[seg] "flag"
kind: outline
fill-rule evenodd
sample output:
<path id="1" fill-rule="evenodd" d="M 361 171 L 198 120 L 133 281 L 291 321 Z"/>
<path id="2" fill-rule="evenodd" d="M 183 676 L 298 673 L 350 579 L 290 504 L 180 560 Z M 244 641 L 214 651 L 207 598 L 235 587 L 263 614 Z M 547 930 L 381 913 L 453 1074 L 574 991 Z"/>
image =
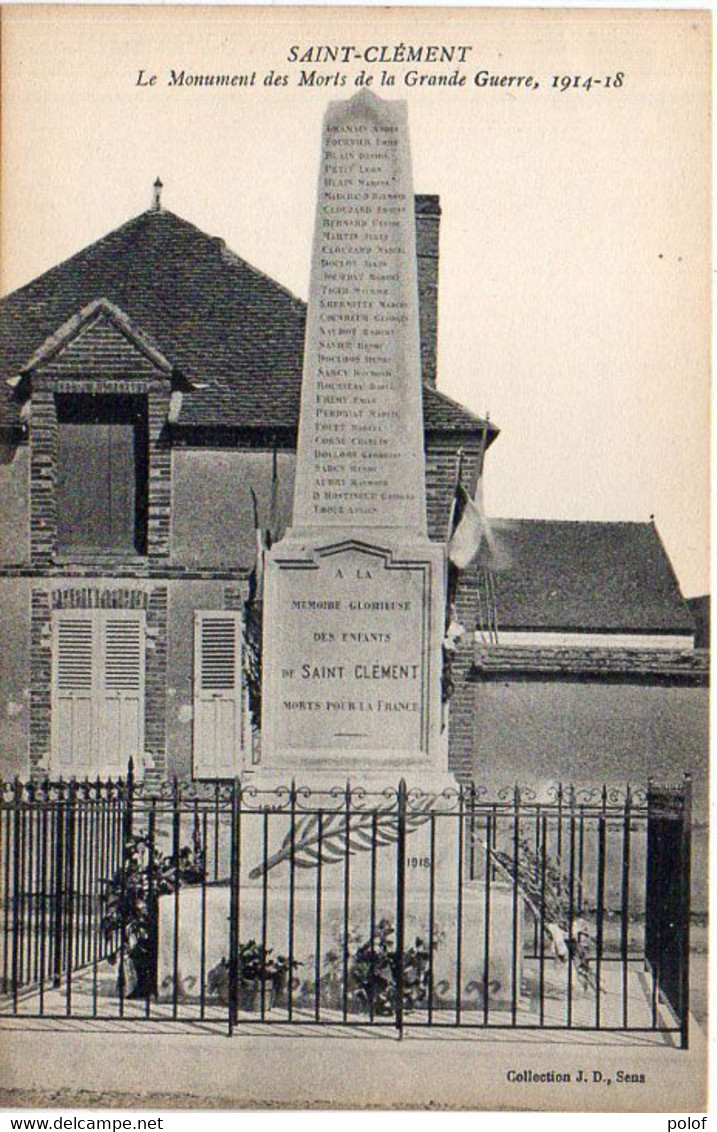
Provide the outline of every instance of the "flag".
<path id="1" fill-rule="evenodd" d="M 265 554 L 277 540 L 279 533 L 279 510 L 277 446 L 274 441 L 272 456 L 272 472 L 268 524 L 265 528 L 261 526 L 257 496 L 250 484 L 256 544 L 256 558 L 249 580 L 248 596 L 244 604 L 244 641 L 243 660 L 249 705 L 249 712 L 253 727 L 258 730 L 261 720 L 263 614 L 262 603 Z"/>
<path id="2" fill-rule="evenodd" d="M 463 570 L 474 560 L 480 549 L 485 529 L 485 519 L 479 507 L 469 494 L 463 483 L 459 482 L 456 487 L 453 530 L 448 545 L 449 560 L 459 570 Z"/>
<path id="3" fill-rule="evenodd" d="M 485 512 L 483 497 L 483 470 L 485 451 L 487 446 L 488 424 L 487 419 L 483 429 L 479 462 L 479 469 L 475 490 L 472 498 L 462 481 L 462 449 L 459 453 L 458 467 L 454 497 L 452 505 L 448 545 L 449 562 L 459 571 L 465 569 L 478 555 L 484 542 L 488 560 L 484 564 L 490 567 L 490 559 L 495 553 L 495 542 L 491 528 Z"/>
<path id="4" fill-rule="evenodd" d="M 263 588 L 263 576 L 264 554 L 266 547 L 266 540 L 265 533 L 260 523 L 257 496 L 252 486 L 249 487 L 252 502 L 254 526 L 256 542 L 256 551 L 255 562 L 249 580 L 249 603 L 261 600 Z"/>
<path id="5" fill-rule="evenodd" d="M 249 714 L 254 730 L 261 726 L 262 646 L 262 613 L 263 567 L 265 540 L 259 519 L 258 501 L 254 489 L 250 485 L 256 541 L 256 559 L 249 578 L 248 594 L 244 604 L 244 632 L 243 667 L 247 690 Z"/>

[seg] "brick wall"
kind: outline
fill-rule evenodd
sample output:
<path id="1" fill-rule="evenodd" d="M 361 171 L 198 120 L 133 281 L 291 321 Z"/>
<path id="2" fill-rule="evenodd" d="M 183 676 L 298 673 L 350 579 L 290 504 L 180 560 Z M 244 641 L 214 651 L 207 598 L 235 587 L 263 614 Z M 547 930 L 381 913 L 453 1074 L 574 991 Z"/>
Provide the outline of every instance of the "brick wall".
<path id="1" fill-rule="evenodd" d="M 53 390 L 43 390 L 34 391 L 30 429 L 30 540 L 32 565 L 40 568 L 49 565 L 54 561 L 57 551 L 57 520 L 55 494 L 58 437 L 56 403 Z"/>
<path id="2" fill-rule="evenodd" d="M 474 688 L 470 678 L 474 660 L 473 630 L 476 618 L 476 611 L 478 576 L 476 570 L 469 568 L 461 575 L 456 598 L 456 613 L 458 621 L 464 626 L 466 632 L 459 642 L 454 656 L 452 672 L 455 688 L 449 707 L 449 768 L 459 780 L 468 781 L 472 777 L 474 768 L 475 704 Z"/>
<path id="3" fill-rule="evenodd" d="M 445 540 L 452 502 L 456 486 L 457 456 L 459 448 L 463 448 L 462 471 L 462 481 L 469 491 L 473 491 L 477 474 L 480 450 L 480 441 L 478 437 L 469 439 L 450 437 L 431 438 L 426 451 L 426 488 L 429 538 L 440 541 Z"/>
<path id="4" fill-rule="evenodd" d="M 145 688 L 145 751 L 151 755 L 155 767 L 151 774 L 157 781 L 164 777 L 166 765 L 167 647 L 168 591 L 167 585 L 152 586 L 147 590 L 130 587 L 79 584 L 73 586 L 33 588 L 31 594 L 30 754 L 30 772 L 35 777 L 42 777 L 49 767 L 51 750 L 52 638 L 52 610 L 79 609 L 137 609 L 146 611 Z"/>
<path id="5" fill-rule="evenodd" d="M 169 409 L 170 386 L 166 378 L 149 380 L 145 377 L 132 377 L 122 380 L 112 377 L 100 378 L 90 381 L 77 378 L 70 380 L 49 374 L 34 378 L 30 432 L 30 541 L 32 565 L 40 569 L 53 565 L 58 555 L 56 491 L 58 468 L 58 432 L 56 394 L 75 393 L 146 396 L 149 438 L 147 496 L 147 557 L 153 561 L 168 559 L 170 551 L 171 525 L 171 450 L 166 422 Z M 116 557 L 108 553 L 106 563 L 110 570 Z"/>
<path id="6" fill-rule="evenodd" d="M 148 486 L 147 551 L 150 560 L 168 559 L 170 552 L 171 514 L 171 449 L 166 421 L 169 409 L 170 391 L 168 383 L 164 381 L 150 383 L 148 395 L 149 453 Z"/>
<path id="7" fill-rule="evenodd" d="M 416 195 L 415 200 L 416 239 L 422 374 L 424 383 L 436 387 L 436 368 L 438 316 L 439 239 L 441 210 L 438 196 L 426 195 Z"/>
<path id="8" fill-rule="evenodd" d="M 52 606 L 53 610 L 78 609 L 132 609 L 143 610 L 147 608 L 147 594 L 143 590 L 122 588 L 106 588 L 98 589 L 93 586 L 78 585 L 68 588 L 55 590 L 52 594 Z"/>
<path id="9" fill-rule="evenodd" d="M 40 776 L 49 768 L 50 752 L 52 651 L 51 626 L 51 595 L 47 590 L 32 589 L 31 596 L 30 695 L 30 733 L 29 746 L 31 775 Z"/>
<path id="10" fill-rule="evenodd" d="M 168 626 L 169 599 L 167 586 L 157 586 L 150 589 L 147 605 L 147 627 L 145 685 L 145 749 L 151 756 L 154 764 L 153 777 L 159 780 L 165 777 L 166 765 Z"/>
<path id="11" fill-rule="evenodd" d="M 476 620 L 478 577 L 476 569 L 468 569 L 461 574 L 456 601 L 456 616 L 467 632 L 454 653 L 452 673 L 455 689 L 449 705 L 449 768 L 459 779 L 470 780 L 473 770 L 474 714 L 474 695 L 469 678 L 473 663 L 473 646 L 472 633 Z M 426 452 L 426 481 L 429 536 L 438 541 L 446 540 L 452 501 L 455 493 L 458 449 L 463 448 L 461 480 L 470 492 L 474 490 L 480 461 L 481 443 L 479 437 L 461 440 L 452 437 L 432 438 Z"/>

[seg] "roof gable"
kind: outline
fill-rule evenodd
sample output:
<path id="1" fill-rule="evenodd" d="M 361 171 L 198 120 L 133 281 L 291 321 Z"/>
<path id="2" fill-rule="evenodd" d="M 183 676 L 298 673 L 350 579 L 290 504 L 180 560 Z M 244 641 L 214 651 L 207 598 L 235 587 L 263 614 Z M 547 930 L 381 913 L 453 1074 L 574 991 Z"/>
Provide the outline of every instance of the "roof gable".
<path id="1" fill-rule="evenodd" d="M 84 378 L 112 374 L 117 376 L 171 374 L 172 365 L 143 332 L 133 326 L 127 316 L 115 305 L 104 299 L 96 299 L 64 323 L 54 334 L 50 335 L 22 368 L 21 375 L 30 375 L 40 372 L 62 376 L 77 374 Z"/>

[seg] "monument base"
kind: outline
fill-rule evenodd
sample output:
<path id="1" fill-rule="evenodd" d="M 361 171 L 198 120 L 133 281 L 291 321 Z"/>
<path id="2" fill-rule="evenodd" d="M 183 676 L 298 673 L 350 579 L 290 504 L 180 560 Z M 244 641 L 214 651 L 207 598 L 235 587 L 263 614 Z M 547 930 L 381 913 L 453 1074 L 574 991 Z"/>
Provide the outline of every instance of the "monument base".
<path id="1" fill-rule="evenodd" d="M 360 947 L 370 941 L 373 922 L 375 942 L 379 937 L 378 925 L 383 921 L 395 929 L 396 915 L 395 897 L 386 893 L 372 903 L 366 891 L 351 892 L 347 919 L 342 891 L 333 889 L 323 892 L 319 910 L 314 891 L 300 890 L 293 894 L 293 916 L 287 890 L 270 893 L 268 899 L 257 888 L 240 892 L 239 943 L 265 940 L 274 957 L 290 955 L 298 964 L 294 975 L 293 1005 L 315 1004 L 318 977 L 320 1006 L 326 1010 L 341 1008 L 343 996 L 343 956 L 346 943 L 350 1009 L 357 1011 L 353 958 Z M 489 937 L 485 938 L 485 893 L 482 885 L 464 884 L 458 903 L 455 893 L 436 893 L 433 904 L 433 1007 L 482 1006 L 486 989 L 492 1007 L 508 1006 L 512 992 L 515 956 L 515 984 L 520 995 L 522 938 L 519 914 L 513 939 L 513 896 L 511 888 L 494 883 L 491 892 Z M 189 888 L 180 891 L 179 936 L 175 960 L 175 904 L 173 894 L 160 899 L 159 957 L 159 998 L 173 999 L 175 968 L 179 1001 L 199 1001 L 202 979 L 229 957 L 229 887 L 224 885 L 206 888 L 203 901 L 201 889 Z M 428 948 L 432 915 L 426 893 L 406 898 L 404 926 L 405 956 L 412 963 L 411 949 Z M 274 1009 L 286 1009 L 279 1001 Z"/>

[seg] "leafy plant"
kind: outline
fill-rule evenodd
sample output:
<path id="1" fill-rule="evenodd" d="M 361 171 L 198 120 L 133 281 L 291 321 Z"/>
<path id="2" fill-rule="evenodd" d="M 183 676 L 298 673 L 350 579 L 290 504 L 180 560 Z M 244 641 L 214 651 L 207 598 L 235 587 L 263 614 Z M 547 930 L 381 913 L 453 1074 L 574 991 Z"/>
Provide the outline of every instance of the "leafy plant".
<path id="1" fill-rule="evenodd" d="M 273 949 L 268 948 L 252 939 L 245 943 L 239 943 L 237 955 L 237 983 L 240 999 L 242 988 L 253 992 L 261 989 L 261 984 L 270 987 L 272 992 L 279 993 L 287 976 L 299 967 L 300 963 L 281 955 L 273 957 Z M 218 998 L 221 1003 L 228 1004 L 229 1000 L 230 974 L 230 965 L 224 956 L 218 965 L 207 973 L 207 990 L 210 996 Z"/>
<path id="2" fill-rule="evenodd" d="M 377 926 L 373 940 L 369 939 L 357 947 L 350 960 L 349 977 L 357 1001 L 360 1006 L 381 1015 L 395 1014 L 398 1002 L 400 970 L 399 953 L 395 944 L 395 930 L 390 920 L 382 919 Z M 430 945 L 417 936 L 415 942 L 410 948 L 404 948 L 402 973 L 403 993 L 403 1009 L 408 1012 L 423 1004 L 427 1000 L 431 953 Z"/>
<path id="3" fill-rule="evenodd" d="M 175 887 L 199 883 L 204 875 L 204 855 L 196 837 L 192 846 L 181 847 L 178 856 L 163 853 L 145 834 L 136 834 L 125 839 L 122 865 L 117 869 L 107 885 L 101 927 L 104 939 L 109 948 L 108 960 L 115 964 L 121 956 L 125 965 L 129 963 L 134 972 L 134 987 L 124 970 L 120 975 L 130 987 L 127 996 L 140 998 L 157 993 L 157 955 L 156 940 L 159 898 L 174 891 Z"/>
<path id="4" fill-rule="evenodd" d="M 515 882 L 526 904 L 549 938 L 555 958 L 564 965 L 571 960 L 574 973 L 585 988 L 596 987 L 596 979 L 590 963 L 592 941 L 587 923 L 582 919 L 571 915 L 569 895 L 569 880 L 562 871 L 558 862 L 546 856 L 544 884 L 542 859 L 526 840 L 520 840 L 516 861 L 513 854 L 490 847 L 490 856 L 495 866 L 511 880 Z"/>

